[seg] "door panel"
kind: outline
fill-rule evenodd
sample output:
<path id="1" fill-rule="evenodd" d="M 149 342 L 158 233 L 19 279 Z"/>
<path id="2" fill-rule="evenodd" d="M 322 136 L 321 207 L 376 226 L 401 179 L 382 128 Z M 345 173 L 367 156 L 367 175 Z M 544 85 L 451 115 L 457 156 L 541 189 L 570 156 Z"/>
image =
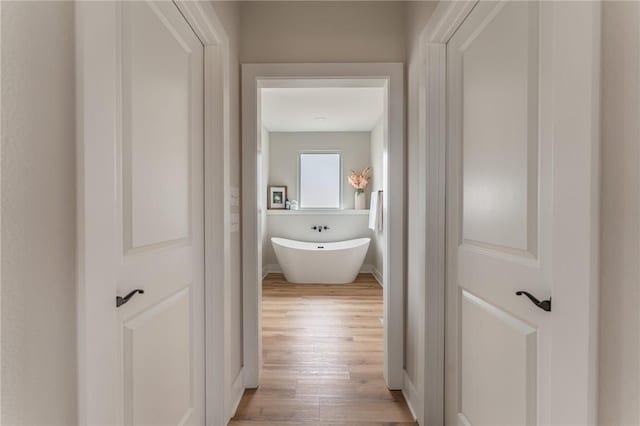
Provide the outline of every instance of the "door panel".
<path id="1" fill-rule="evenodd" d="M 461 396 L 461 412 L 472 425 L 512 425 L 535 424 L 536 402 L 537 330 L 509 313 L 467 292 L 462 291 L 461 324 L 461 375 L 462 379 Z"/>
<path id="2" fill-rule="evenodd" d="M 527 253 L 535 257 L 537 225 L 537 113 L 538 105 L 537 10 L 535 6 L 507 4 L 502 7 L 496 7 L 480 26 L 463 41 L 458 51 L 461 57 L 463 97 L 462 108 L 462 131 L 464 136 L 463 159 L 463 238 L 465 242 L 491 246 L 495 249 Z"/>
<path id="3" fill-rule="evenodd" d="M 120 11 L 120 56 L 121 144 L 119 150 L 117 184 L 119 195 L 116 208 L 119 212 L 120 260 L 117 273 L 118 294 L 123 295 L 136 288 L 144 289 L 144 294 L 136 296 L 117 310 L 120 341 L 119 362 L 122 373 L 118 393 L 121 405 L 119 416 L 125 425 L 204 425 L 204 358 L 203 133 L 203 47 L 173 2 L 121 2 Z"/>
<path id="4" fill-rule="evenodd" d="M 199 65 L 191 60 L 194 34 L 183 34 L 156 7 L 144 2 L 126 2 L 123 7 L 123 133 L 125 240 L 127 249 L 136 248 L 188 238 L 190 225 L 190 164 L 191 86 L 192 67 Z"/>
<path id="5" fill-rule="evenodd" d="M 493 426 L 594 424 L 595 357 L 597 294 L 597 212 L 597 159 L 599 2 L 479 1 L 447 43 L 447 252 L 445 411 L 447 425 Z M 544 311 L 516 291 L 526 290 L 541 300 L 553 298 L 552 312 Z"/>
<path id="6" fill-rule="evenodd" d="M 548 219 L 540 214 L 541 208 L 548 205 L 550 194 L 548 180 L 539 179 L 539 174 L 550 170 L 551 162 L 539 160 L 548 158 L 549 145 L 541 146 L 538 139 L 543 123 L 537 118 L 540 104 L 539 4 L 535 2 L 480 2 L 473 10 L 448 44 L 449 147 L 448 158 L 448 305 L 448 377 L 447 424 L 506 426 L 537 424 L 545 409 L 538 405 L 539 392 L 545 393 L 545 358 L 549 352 L 549 319 L 545 312 L 524 303 L 513 293 L 525 288 L 546 299 L 550 293 L 549 232 Z"/>
<path id="7" fill-rule="evenodd" d="M 124 322 L 124 329 L 125 413 L 125 424 L 136 425 L 185 424 L 192 414 L 194 406 L 191 378 L 191 349 L 190 335 L 191 325 L 189 288 L 185 288 L 168 299 Z M 158 392 L 163 393 L 162 404 L 158 404 Z"/>

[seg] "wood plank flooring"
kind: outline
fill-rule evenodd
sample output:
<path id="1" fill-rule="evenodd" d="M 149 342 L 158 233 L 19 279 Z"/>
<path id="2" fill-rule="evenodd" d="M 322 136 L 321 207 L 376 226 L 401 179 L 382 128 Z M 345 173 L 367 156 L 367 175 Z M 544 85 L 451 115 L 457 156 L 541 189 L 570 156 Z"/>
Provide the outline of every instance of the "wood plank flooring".
<path id="1" fill-rule="evenodd" d="M 370 274 L 361 274 L 354 283 L 346 285 L 296 285 L 287 283 L 281 274 L 270 274 L 263 282 L 263 365 L 260 389 L 246 391 L 235 416 L 229 424 L 234 426 L 301 425 L 353 426 L 416 425 L 401 392 L 386 390 L 383 377 L 383 328 L 380 320 L 383 316 L 382 289 Z"/>

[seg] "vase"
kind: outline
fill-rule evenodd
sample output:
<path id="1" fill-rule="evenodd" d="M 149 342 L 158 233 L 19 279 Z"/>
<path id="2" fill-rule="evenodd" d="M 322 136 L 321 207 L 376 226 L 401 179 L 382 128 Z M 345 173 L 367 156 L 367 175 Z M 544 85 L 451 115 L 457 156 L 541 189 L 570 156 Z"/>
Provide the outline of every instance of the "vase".
<path id="1" fill-rule="evenodd" d="M 366 196 L 364 192 L 355 192 L 354 207 L 355 210 L 362 210 L 366 208 Z"/>

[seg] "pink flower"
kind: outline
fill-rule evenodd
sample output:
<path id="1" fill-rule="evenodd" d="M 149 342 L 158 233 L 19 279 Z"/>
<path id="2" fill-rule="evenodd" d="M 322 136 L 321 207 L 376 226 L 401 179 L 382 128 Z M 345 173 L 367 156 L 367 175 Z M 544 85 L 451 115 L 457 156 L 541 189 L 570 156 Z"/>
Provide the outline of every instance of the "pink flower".
<path id="1" fill-rule="evenodd" d="M 369 182 L 370 167 L 366 167 L 362 172 L 358 172 L 353 170 L 352 169 L 351 174 L 348 178 L 348 181 L 357 191 L 359 193 L 363 192 Z"/>

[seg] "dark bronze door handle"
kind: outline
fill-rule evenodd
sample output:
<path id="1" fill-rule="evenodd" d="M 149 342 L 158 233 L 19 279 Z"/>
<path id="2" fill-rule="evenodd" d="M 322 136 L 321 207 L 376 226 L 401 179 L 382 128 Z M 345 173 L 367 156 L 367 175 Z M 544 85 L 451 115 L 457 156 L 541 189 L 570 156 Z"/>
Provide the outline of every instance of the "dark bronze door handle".
<path id="1" fill-rule="evenodd" d="M 524 295 L 529 298 L 530 301 L 541 309 L 545 311 L 550 312 L 551 310 L 551 297 L 547 300 L 539 301 L 536 297 L 525 291 L 517 291 L 515 294 L 519 296 Z"/>
<path id="2" fill-rule="evenodd" d="M 116 307 L 119 307 L 125 304 L 137 293 L 144 294 L 144 290 L 140 289 L 135 289 L 123 297 L 117 296 L 116 299 Z"/>

